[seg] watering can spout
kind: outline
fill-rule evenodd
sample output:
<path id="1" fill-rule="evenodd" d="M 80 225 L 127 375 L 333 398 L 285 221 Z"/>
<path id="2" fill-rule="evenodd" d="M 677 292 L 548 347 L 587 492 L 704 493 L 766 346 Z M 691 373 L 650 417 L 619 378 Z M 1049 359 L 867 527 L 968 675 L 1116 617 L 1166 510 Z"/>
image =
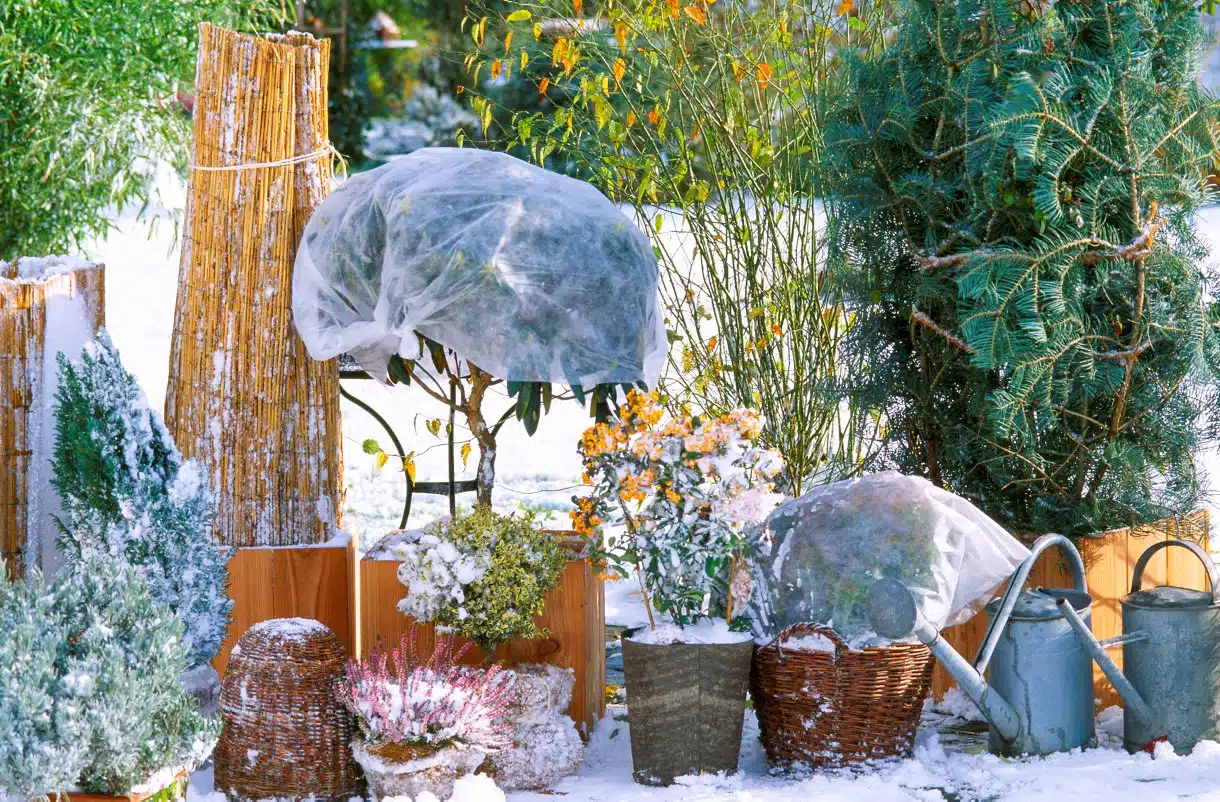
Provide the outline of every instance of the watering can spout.
<path id="1" fill-rule="evenodd" d="M 1107 655 L 1103 646 L 1093 635 L 1089 627 L 1066 598 L 1058 598 L 1056 603 L 1060 611 L 1076 633 L 1080 641 L 1110 681 L 1119 695 L 1125 701 L 1127 715 L 1132 715 L 1147 727 L 1153 723 L 1153 714 L 1151 709 L 1139 693 L 1131 684 L 1121 670 Z"/>
<path id="2" fill-rule="evenodd" d="M 920 613 L 910 592 L 902 583 L 892 579 L 879 579 L 870 587 L 867 598 L 867 610 L 871 625 L 876 632 L 884 637 L 895 640 L 913 636 L 929 647 L 936 659 L 956 680 L 960 689 L 971 699 L 1005 741 L 1014 741 L 1020 733 L 1019 719 L 1012 706 L 992 689 L 975 668 L 941 637 L 939 633 Z"/>

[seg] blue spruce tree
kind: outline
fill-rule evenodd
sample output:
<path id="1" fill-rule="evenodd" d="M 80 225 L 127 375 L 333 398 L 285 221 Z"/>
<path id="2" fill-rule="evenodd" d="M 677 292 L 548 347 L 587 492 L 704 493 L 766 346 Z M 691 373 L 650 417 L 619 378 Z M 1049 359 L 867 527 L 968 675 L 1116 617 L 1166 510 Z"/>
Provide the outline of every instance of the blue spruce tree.
<path id="1" fill-rule="evenodd" d="M 228 551 L 211 541 L 212 500 L 200 471 L 192 461 L 184 463 L 160 417 L 150 408 L 134 377 L 124 369 L 116 349 L 104 332 L 87 346 L 77 363 L 59 355 L 60 376 L 56 412 L 57 427 L 53 482 L 63 505 L 59 546 L 70 562 L 78 562 L 93 551 L 119 556 L 139 572 L 157 601 L 165 604 L 183 620 L 189 667 L 201 666 L 215 655 L 225 635 L 232 603 L 226 592 Z"/>

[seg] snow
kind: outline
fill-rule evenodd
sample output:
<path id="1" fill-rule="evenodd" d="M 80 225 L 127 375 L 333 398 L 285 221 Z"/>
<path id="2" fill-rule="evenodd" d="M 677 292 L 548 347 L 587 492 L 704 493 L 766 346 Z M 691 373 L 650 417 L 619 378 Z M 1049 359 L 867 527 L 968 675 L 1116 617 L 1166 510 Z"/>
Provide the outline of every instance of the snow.
<path id="1" fill-rule="evenodd" d="M 629 638 L 632 642 L 653 645 L 665 645 L 677 643 L 692 644 L 732 644 L 745 642 L 751 639 L 750 632 L 732 632 L 724 620 L 717 618 L 702 621 L 694 625 L 683 628 L 673 624 L 660 624 L 654 629 L 645 629 Z"/>
<path id="2" fill-rule="evenodd" d="M 67 274 L 76 269 L 90 266 L 91 262 L 78 256 L 54 255 L 38 257 L 22 257 L 17 260 L 16 269 L 16 278 L 22 280 L 46 279 L 54 276 Z M 0 261 L 0 275 L 8 275 L 14 266 L 8 262 Z"/>
<path id="3" fill-rule="evenodd" d="M 289 642 L 302 643 L 314 636 L 329 632 L 326 626 L 315 620 L 302 618 L 281 618 L 264 621 L 255 624 L 246 632 L 263 634 Z"/>

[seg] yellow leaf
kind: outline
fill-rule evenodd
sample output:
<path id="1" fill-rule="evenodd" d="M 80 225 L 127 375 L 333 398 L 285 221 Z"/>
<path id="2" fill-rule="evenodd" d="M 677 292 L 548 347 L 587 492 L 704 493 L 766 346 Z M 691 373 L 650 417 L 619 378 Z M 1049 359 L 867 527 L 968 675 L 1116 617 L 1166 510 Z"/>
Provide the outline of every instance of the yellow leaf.
<path id="1" fill-rule="evenodd" d="M 520 64 L 521 70 L 525 70 L 529 60 L 528 52 L 523 49 L 521 53 Z"/>
<path id="2" fill-rule="evenodd" d="M 734 59 L 732 59 L 732 67 L 737 81 L 741 83 L 746 73 L 746 69 Z"/>
<path id="3" fill-rule="evenodd" d="M 472 31 L 472 38 L 477 46 L 482 46 L 484 40 L 488 17 L 483 17 L 478 24 Z"/>
<path id="4" fill-rule="evenodd" d="M 507 21 L 511 23 L 512 22 L 526 21 L 532 18 L 531 12 L 527 9 L 518 9 L 507 15 Z"/>
<path id="5" fill-rule="evenodd" d="M 491 106 L 489 103 L 484 109 L 481 122 L 484 134 L 486 135 L 489 131 L 492 123 L 492 111 Z"/>
<path id="6" fill-rule="evenodd" d="M 713 336 L 707 340 L 706 345 L 707 350 L 709 353 L 714 351 L 718 343 L 717 337 Z"/>
<path id="7" fill-rule="evenodd" d="M 460 452 L 464 471 L 467 467 L 472 448 L 470 443 L 464 443 L 461 448 Z"/>
<path id="8" fill-rule="evenodd" d="M 542 27 L 541 23 L 535 23 L 533 27 L 533 33 L 536 40 L 540 38 L 542 33 Z"/>
<path id="9" fill-rule="evenodd" d="M 614 35 L 619 47 L 621 53 L 625 55 L 628 35 L 628 26 L 626 22 L 622 21 L 617 21 L 614 25 Z"/>
<path id="10" fill-rule="evenodd" d="M 438 436 L 442 425 L 442 421 L 438 419 L 432 419 L 426 422 L 426 429 L 434 436 Z"/>
<path id="11" fill-rule="evenodd" d="M 705 23 L 706 19 L 706 15 L 702 8 L 694 6 L 687 6 L 683 8 L 683 12 L 689 17 L 697 23 L 701 25 Z"/>
<path id="12" fill-rule="evenodd" d="M 539 90 L 541 94 L 545 94 L 550 83 L 550 79 L 548 77 L 544 77 L 539 85 Z"/>
<path id="13" fill-rule="evenodd" d="M 836 7 L 836 14 L 841 15 L 849 14 L 854 10 L 855 6 L 854 0 L 840 0 Z"/>
<path id="14" fill-rule="evenodd" d="M 626 126 L 629 128 L 633 126 L 637 120 L 637 116 L 634 110 L 628 112 L 626 119 Z"/>
<path id="15" fill-rule="evenodd" d="M 625 61 L 620 58 L 616 58 L 612 66 L 612 71 L 616 84 L 620 84 L 625 73 L 626 65 Z"/>
<path id="16" fill-rule="evenodd" d="M 504 49 L 506 57 L 509 54 L 513 35 L 512 30 L 506 33 L 504 41 Z"/>
<path id="17" fill-rule="evenodd" d="M 552 66 L 558 66 L 563 57 L 568 45 L 568 39 L 561 37 L 557 39 L 552 51 Z"/>
<path id="18" fill-rule="evenodd" d="M 379 451 L 375 458 L 375 469 L 380 470 L 388 461 L 388 455 L 383 451 Z"/>
<path id="19" fill-rule="evenodd" d="M 757 70 L 757 77 L 760 88 L 765 91 L 767 89 L 772 73 L 772 68 L 769 64 L 763 63 L 758 65 Z"/>
<path id="20" fill-rule="evenodd" d="M 502 63 L 500 59 L 497 59 L 492 62 L 490 70 L 491 78 L 493 81 L 498 78 L 502 70 Z"/>
<path id="21" fill-rule="evenodd" d="M 403 469 L 407 474 L 413 484 L 416 480 L 416 466 L 413 458 L 415 452 L 412 452 L 403 459 Z"/>

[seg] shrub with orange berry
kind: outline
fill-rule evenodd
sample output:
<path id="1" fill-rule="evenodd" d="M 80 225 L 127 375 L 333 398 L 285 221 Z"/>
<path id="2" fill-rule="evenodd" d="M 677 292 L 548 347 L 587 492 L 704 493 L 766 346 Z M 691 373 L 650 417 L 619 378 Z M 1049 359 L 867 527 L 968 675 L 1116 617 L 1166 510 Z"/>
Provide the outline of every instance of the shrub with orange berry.
<path id="1" fill-rule="evenodd" d="M 590 554 L 605 565 L 607 573 L 624 578 L 637 573 L 652 608 L 684 627 L 712 615 L 712 605 L 719 603 L 729 610 L 744 609 L 749 583 L 741 581 L 751 554 L 752 534 L 782 499 L 771 481 L 785 467 L 780 454 L 757 444 L 765 423 L 757 412 L 740 408 L 718 417 L 685 416 L 677 420 L 666 415 L 655 393 L 629 392 L 615 420 L 590 426 L 577 447 L 584 461 L 583 482 L 591 488 L 589 494 L 573 498 L 577 507 L 570 512 L 575 530 L 590 539 Z"/>

